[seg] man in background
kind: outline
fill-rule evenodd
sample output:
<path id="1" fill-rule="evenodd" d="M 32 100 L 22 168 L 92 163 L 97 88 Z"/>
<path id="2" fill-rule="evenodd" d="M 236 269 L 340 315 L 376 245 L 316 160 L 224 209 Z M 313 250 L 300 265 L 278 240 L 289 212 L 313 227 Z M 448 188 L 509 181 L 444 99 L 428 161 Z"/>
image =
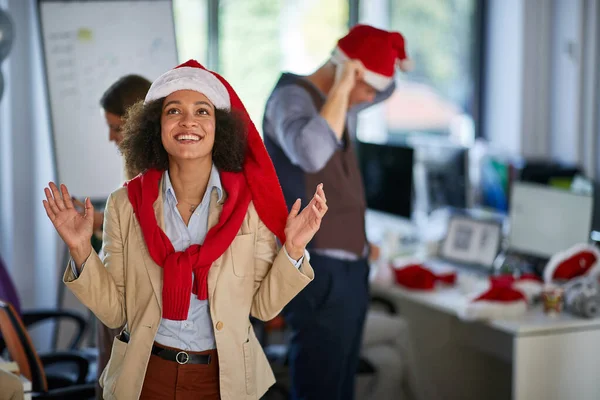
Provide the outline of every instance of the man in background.
<path id="1" fill-rule="evenodd" d="M 339 41 L 330 59 L 311 75 L 303 76 L 283 73 L 267 102 L 263 124 L 265 144 L 273 161 L 289 208 L 300 197 L 305 205 L 312 195 L 308 192 L 318 183 L 323 183 L 328 193 L 328 216 L 323 219 L 321 228 L 310 244 L 310 259 L 315 271 L 315 280 L 284 308 L 284 315 L 293 332 L 290 347 L 290 361 L 293 399 L 354 399 L 354 376 L 357 368 L 364 322 L 369 300 L 368 279 L 369 270 L 368 257 L 377 258 L 377 249 L 367 243 L 364 221 L 366 206 L 364 189 L 351 139 L 355 134 L 357 112 L 388 98 L 395 88 L 394 79 L 395 67 L 406 69 L 408 62 L 402 35 L 396 32 L 389 32 L 365 25 L 357 25 Z"/>

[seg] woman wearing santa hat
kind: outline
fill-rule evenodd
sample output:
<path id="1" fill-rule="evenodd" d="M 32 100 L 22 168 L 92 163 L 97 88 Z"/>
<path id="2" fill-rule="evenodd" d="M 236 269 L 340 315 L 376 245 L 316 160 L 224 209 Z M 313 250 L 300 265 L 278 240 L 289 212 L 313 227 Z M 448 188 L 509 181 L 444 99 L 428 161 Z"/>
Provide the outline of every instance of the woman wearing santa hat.
<path id="1" fill-rule="evenodd" d="M 84 214 L 77 213 L 66 186 L 57 187 L 52 181 L 45 190 L 44 208 L 60 236 L 69 247 L 72 258 L 63 279 L 68 288 L 110 328 L 126 325 L 122 333 L 115 338 L 110 360 L 100 379 L 105 399 L 258 399 L 274 382 L 274 376 L 250 325 L 249 314 L 264 320 L 271 319 L 314 278 L 313 270 L 304 254 L 306 246 L 318 230 L 327 208 L 323 186 L 318 184 L 308 205 L 300 212 L 300 200 L 295 203 L 289 214 L 272 163 L 256 130 L 236 93 L 222 77 L 192 60 L 164 74 L 153 83 L 144 101 L 131 109 L 125 127 L 126 135 L 121 147 L 129 166 L 145 172 L 111 194 L 107 202 L 104 229 L 104 259 L 100 259 L 90 246 L 94 208 L 88 198 Z M 284 245 L 279 251 L 276 238 Z"/>

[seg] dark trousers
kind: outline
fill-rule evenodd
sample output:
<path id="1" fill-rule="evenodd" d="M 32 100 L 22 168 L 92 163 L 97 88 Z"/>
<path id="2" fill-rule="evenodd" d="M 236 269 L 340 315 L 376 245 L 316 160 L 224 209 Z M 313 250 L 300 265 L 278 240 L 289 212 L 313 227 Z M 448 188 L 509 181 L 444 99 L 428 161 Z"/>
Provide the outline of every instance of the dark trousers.
<path id="1" fill-rule="evenodd" d="M 289 303 L 284 310 L 286 321 L 292 330 L 290 349 L 290 368 L 292 387 L 292 399 L 315 400 L 352 400 L 354 396 L 354 385 L 360 350 L 364 322 L 369 301 L 368 278 L 369 267 L 366 260 L 352 261 L 344 261 L 318 255 L 311 254 L 310 262 L 315 272 L 315 279 Z"/>

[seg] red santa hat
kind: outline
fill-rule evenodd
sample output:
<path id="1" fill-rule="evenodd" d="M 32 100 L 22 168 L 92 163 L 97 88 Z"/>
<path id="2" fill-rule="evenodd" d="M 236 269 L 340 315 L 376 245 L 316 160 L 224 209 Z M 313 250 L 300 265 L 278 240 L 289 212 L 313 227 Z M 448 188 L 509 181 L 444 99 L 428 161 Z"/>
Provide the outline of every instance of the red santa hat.
<path id="1" fill-rule="evenodd" d="M 491 277 L 488 288 L 474 296 L 470 300 L 467 304 L 464 310 L 460 313 L 460 317 L 467 320 L 481 320 L 514 318 L 522 315 L 526 312 L 528 305 L 535 298 L 541 294 L 543 287 L 543 282 L 536 276 L 529 274 L 525 274 L 519 278 L 515 278 L 511 275 L 504 275 L 497 277 Z"/>
<path id="2" fill-rule="evenodd" d="M 396 283 L 404 287 L 411 289 L 428 291 L 433 290 L 438 282 L 440 283 L 452 285 L 456 282 L 456 272 L 452 270 L 442 271 L 435 272 L 419 263 L 409 263 L 407 264 L 394 266 L 394 272 Z"/>
<path id="3" fill-rule="evenodd" d="M 384 90 L 392 83 L 396 65 L 403 71 L 412 69 L 412 64 L 407 56 L 404 37 L 398 32 L 390 32 L 372 27 L 372 26 L 359 24 L 353 27 L 346 36 L 340 39 L 332 55 L 331 60 L 334 64 L 339 65 L 350 59 L 357 59 L 361 61 L 366 69 L 364 81 L 379 91 Z"/>
<path id="4" fill-rule="evenodd" d="M 553 255 L 548 262 L 544 270 L 544 280 L 547 282 L 563 283 L 572 279 L 595 272 L 600 272 L 600 252 L 595 246 L 586 244 L 578 244 L 565 251 Z"/>
<path id="5" fill-rule="evenodd" d="M 165 97 L 179 90 L 192 90 L 204 94 L 213 104 L 216 108 L 235 111 L 242 119 L 247 129 L 247 149 L 243 167 L 243 172 L 252 195 L 252 201 L 263 223 L 284 243 L 285 239 L 284 229 L 288 213 L 282 190 L 273 165 L 262 140 L 244 105 L 230 84 L 217 73 L 207 69 L 195 60 L 190 60 L 161 75 L 153 82 L 145 98 L 145 103 Z"/>
<path id="6" fill-rule="evenodd" d="M 190 60 L 163 74 L 153 82 L 145 98 L 145 103 L 168 96 L 174 92 L 180 90 L 191 90 L 199 92 L 205 95 L 213 104 L 216 108 L 229 110 L 231 105 L 230 95 L 226 87 L 223 83 L 223 79 L 215 73 L 206 69 L 199 63 L 195 60 Z"/>

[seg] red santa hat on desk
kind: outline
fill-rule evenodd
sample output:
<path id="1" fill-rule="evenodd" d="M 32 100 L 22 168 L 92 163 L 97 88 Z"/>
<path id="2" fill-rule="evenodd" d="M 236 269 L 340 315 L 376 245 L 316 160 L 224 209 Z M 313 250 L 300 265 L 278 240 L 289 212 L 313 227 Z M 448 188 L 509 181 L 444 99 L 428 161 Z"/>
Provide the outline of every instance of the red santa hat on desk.
<path id="1" fill-rule="evenodd" d="M 349 59 L 357 59 L 361 61 L 366 69 L 363 80 L 376 89 L 381 91 L 388 87 L 393 81 L 396 66 L 403 71 L 412 70 L 412 63 L 407 56 L 404 37 L 398 32 L 390 32 L 372 27 L 372 26 L 359 24 L 353 27 L 347 35 L 340 39 L 331 57 L 331 61 L 336 65 L 342 64 Z"/>
<path id="2" fill-rule="evenodd" d="M 399 285 L 409 289 L 428 291 L 434 290 L 438 283 L 450 285 L 455 284 L 457 275 L 455 270 L 442 270 L 434 271 L 417 262 L 407 262 L 403 264 L 395 264 L 393 268 L 396 283 Z"/>
<path id="3" fill-rule="evenodd" d="M 472 297 L 467 304 L 460 317 L 467 320 L 479 320 L 502 319 L 514 318 L 523 315 L 527 310 L 528 306 L 535 298 L 541 294 L 543 287 L 543 283 L 540 278 L 532 274 L 526 274 L 518 278 L 511 275 L 503 275 L 494 277 L 490 277 L 488 288 Z"/>
<path id="4" fill-rule="evenodd" d="M 544 281 L 550 283 L 556 283 L 558 284 L 565 283 L 572 279 L 594 273 L 600 272 L 600 252 L 595 246 L 586 244 L 578 244 L 565 251 L 553 255 L 548 262 L 544 270 Z"/>

